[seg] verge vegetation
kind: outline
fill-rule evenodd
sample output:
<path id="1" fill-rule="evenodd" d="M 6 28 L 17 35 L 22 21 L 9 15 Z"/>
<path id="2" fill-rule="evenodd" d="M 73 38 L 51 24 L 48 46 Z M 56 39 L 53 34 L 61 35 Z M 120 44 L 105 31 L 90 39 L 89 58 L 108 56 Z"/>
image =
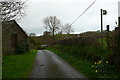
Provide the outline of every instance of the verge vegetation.
<path id="1" fill-rule="evenodd" d="M 98 47 L 94 47 L 88 46 L 82 47 L 74 45 L 70 46 L 56 45 L 52 45 L 52 46 L 48 48 L 48 49 L 52 51 L 61 57 L 70 64 L 74 67 L 80 72 L 87 76 L 89 78 L 94 78 L 92 79 L 101 78 L 111 78 L 115 79 L 120 77 L 119 76 L 116 70 L 115 71 L 115 66 L 113 65 L 109 59 L 110 55 L 111 57 L 112 51 L 109 51 L 105 49 L 102 49 Z"/>
<path id="2" fill-rule="evenodd" d="M 30 74 L 34 60 L 37 52 L 36 50 L 32 50 L 30 51 L 22 54 L 18 54 L 14 55 L 16 54 L 12 55 L 3 55 L 3 60 L 2 69 L 3 73 L 2 71 L 3 75 L 2 73 L 4 79 L 5 78 L 28 78 Z"/>

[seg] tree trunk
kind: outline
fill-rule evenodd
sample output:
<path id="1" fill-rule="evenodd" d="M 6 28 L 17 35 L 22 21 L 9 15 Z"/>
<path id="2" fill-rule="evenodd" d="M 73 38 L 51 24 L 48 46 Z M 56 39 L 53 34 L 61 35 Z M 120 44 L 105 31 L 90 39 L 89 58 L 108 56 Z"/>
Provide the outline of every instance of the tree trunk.
<path id="1" fill-rule="evenodd" d="M 53 26 L 53 41 L 55 41 L 54 31 L 55 32 L 54 27 Z"/>

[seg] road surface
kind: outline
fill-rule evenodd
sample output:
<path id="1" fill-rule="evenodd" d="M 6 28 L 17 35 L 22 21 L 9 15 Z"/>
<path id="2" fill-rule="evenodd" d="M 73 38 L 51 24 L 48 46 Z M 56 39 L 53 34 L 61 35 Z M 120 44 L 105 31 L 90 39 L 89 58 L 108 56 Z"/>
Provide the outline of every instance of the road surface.
<path id="1" fill-rule="evenodd" d="M 65 61 L 55 54 L 48 50 L 39 50 L 36 57 L 35 64 L 34 63 L 33 69 L 31 73 L 30 78 L 87 78 L 81 74 L 67 63 Z"/>

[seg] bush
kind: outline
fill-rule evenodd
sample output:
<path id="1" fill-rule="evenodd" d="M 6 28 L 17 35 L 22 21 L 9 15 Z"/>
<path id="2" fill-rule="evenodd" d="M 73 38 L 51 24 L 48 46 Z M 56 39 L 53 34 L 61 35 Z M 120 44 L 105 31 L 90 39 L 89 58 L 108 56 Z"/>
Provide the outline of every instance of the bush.
<path id="1" fill-rule="evenodd" d="M 16 53 L 23 53 L 27 51 L 29 51 L 29 45 L 26 43 L 24 44 L 17 45 Z"/>
<path id="2" fill-rule="evenodd" d="M 112 64 L 112 59 L 110 59 L 113 55 L 112 56 L 112 52 L 110 49 L 109 51 L 106 49 L 105 49 L 98 47 L 94 47 L 88 46 L 82 47 L 74 45 L 70 46 L 55 45 L 54 45 L 50 47 L 63 51 L 61 52 L 65 52 L 72 55 L 76 57 L 84 57 L 82 58 L 87 59 L 93 61 L 93 62 L 101 59 L 107 60 L 111 60 L 110 61 Z"/>

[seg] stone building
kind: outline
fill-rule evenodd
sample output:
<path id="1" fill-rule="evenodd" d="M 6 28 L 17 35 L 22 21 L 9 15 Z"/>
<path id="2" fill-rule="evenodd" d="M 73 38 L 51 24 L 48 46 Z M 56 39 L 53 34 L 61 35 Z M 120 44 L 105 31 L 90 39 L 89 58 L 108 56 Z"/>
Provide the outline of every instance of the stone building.
<path id="1" fill-rule="evenodd" d="M 45 31 L 43 34 L 43 36 L 52 36 L 52 33 L 48 31 Z"/>
<path id="2" fill-rule="evenodd" d="M 25 32 L 18 24 L 15 20 L 11 20 L 13 21 L 2 22 L 2 53 L 5 54 L 11 54 L 20 53 L 24 52 L 28 50 L 28 39 L 27 41 L 28 37 L 27 34 Z"/>

